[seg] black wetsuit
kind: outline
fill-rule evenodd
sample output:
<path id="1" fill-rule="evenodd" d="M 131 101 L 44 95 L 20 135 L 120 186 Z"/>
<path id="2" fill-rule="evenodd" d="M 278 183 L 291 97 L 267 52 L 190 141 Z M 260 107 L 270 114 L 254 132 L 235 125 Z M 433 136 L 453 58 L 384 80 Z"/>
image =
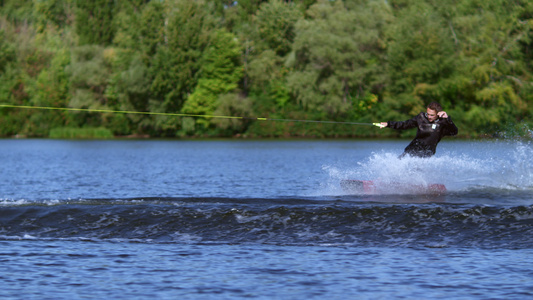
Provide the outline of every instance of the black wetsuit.
<path id="1" fill-rule="evenodd" d="M 413 141 L 406 147 L 404 152 L 400 157 L 406 156 L 406 154 L 419 157 L 430 157 L 435 154 L 437 145 L 439 143 L 443 136 L 452 136 L 458 134 L 458 129 L 450 118 L 452 117 L 438 119 L 433 122 L 429 121 L 425 113 L 422 113 L 409 120 L 396 122 L 392 121 L 387 122 L 387 126 L 391 128 L 400 130 L 409 129 L 417 127 L 417 134 Z"/>

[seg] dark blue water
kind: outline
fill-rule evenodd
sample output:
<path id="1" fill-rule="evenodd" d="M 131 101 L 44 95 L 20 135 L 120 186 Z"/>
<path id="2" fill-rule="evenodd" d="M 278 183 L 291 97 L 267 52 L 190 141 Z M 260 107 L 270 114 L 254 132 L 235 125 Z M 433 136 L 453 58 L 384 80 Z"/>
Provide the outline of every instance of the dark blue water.
<path id="1" fill-rule="evenodd" d="M 0 140 L 1 179 L 0 184 L 0 297 L 18 299 L 112 298 L 116 299 L 177 298 L 195 299 L 246 298 L 282 299 L 359 297 L 363 299 L 396 298 L 524 299 L 533 296 L 533 151 L 530 141 L 462 141 L 450 139 L 442 142 L 435 157 L 428 159 L 397 159 L 408 141 L 98 141 Z M 345 179 L 373 180 L 380 188 L 369 194 L 343 190 L 339 182 Z M 446 193 L 426 193 L 423 187 L 435 183 L 446 185 Z"/>

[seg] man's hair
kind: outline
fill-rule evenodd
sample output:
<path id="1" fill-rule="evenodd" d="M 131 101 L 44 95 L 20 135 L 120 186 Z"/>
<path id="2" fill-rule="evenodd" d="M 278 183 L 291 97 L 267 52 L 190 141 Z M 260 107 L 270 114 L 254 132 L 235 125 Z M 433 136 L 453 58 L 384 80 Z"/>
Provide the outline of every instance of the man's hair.
<path id="1" fill-rule="evenodd" d="M 441 111 L 442 111 L 442 106 L 437 102 L 432 102 L 426 107 L 428 108 L 437 112 L 437 113 Z"/>

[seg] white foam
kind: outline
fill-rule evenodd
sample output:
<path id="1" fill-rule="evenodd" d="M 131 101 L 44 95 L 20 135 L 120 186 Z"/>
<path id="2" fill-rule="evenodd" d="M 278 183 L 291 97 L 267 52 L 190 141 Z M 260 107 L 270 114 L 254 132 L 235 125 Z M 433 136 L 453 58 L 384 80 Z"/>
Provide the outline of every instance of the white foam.
<path id="1" fill-rule="evenodd" d="M 477 149 L 467 154 L 460 154 L 452 152 L 446 152 L 430 158 L 405 157 L 399 160 L 398 154 L 382 151 L 373 153 L 368 158 L 350 165 L 328 165 L 323 167 L 324 171 L 328 173 L 328 180 L 322 186 L 321 194 L 343 194 L 338 183 L 344 179 L 370 180 L 381 182 L 385 184 L 390 183 L 414 185 L 444 184 L 448 191 L 462 191 L 477 188 L 489 188 L 515 190 L 533 190 L 533 150 L 530 143 L 516 142 L 508 142 L 503 145 L 499 143 L 488 143 L 485 149 Z"/>

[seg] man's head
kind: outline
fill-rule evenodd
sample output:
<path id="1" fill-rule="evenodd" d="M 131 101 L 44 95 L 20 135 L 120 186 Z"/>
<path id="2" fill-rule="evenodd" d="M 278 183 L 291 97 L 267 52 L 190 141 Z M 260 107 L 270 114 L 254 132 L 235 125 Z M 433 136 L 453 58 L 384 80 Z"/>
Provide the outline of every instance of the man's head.
<path id="1" fill-rule="evenodd" d="M 438 113 L 443 110 L 440 104 L 436 102 L 431 102 L 427 107 L 427 117 L 430 122 L 432 122 L 438 119 Z"/>

